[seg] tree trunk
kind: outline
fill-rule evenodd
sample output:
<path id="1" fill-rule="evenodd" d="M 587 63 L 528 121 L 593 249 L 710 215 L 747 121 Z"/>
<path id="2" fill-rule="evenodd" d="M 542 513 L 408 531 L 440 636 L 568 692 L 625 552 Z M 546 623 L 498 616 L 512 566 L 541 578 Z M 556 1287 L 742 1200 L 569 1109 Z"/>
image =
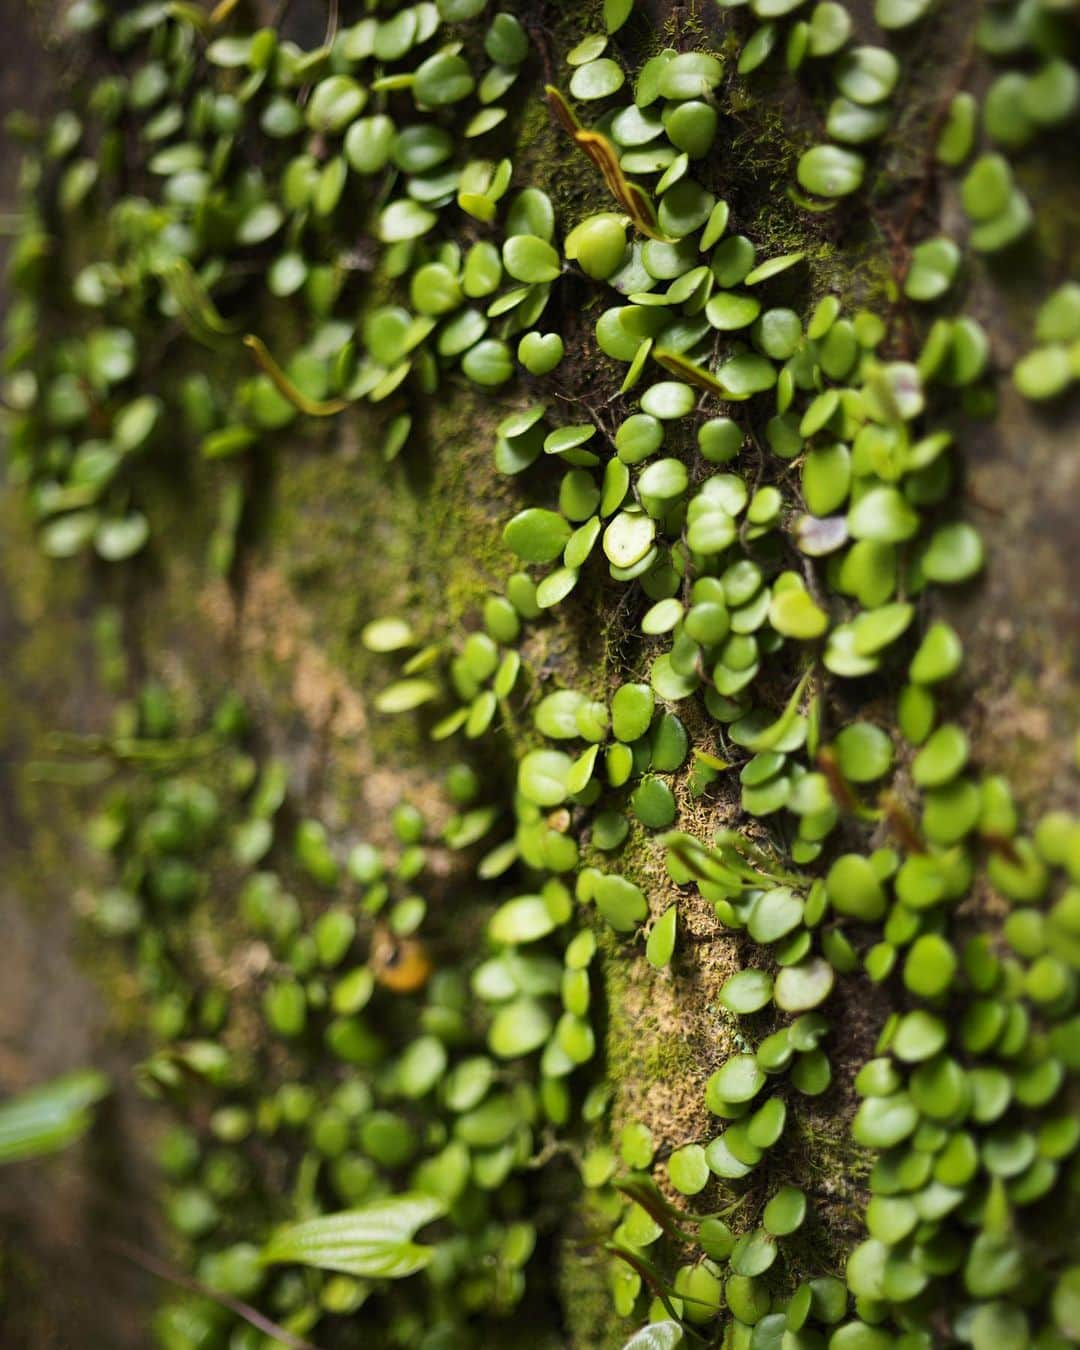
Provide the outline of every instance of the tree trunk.
<path id="1" fill-rule="evenodd" d="M 56 784 L 49 733 L 106 734 L 117 705 L 150 677 L 163 681 L 186 708 L 206 712 L 226 690 L 239 691 L 252 715 L 259 753 L 286 761 L 293 814 L 386 844 L 391 805 L 404 796 L 444 821 L 451 810 L 437 781 L 463 754 L 459 741 L 431 742 L 424 718 L 382 716 L 373 701 L 395 674 L 392 660 L 363 648 L 360 632 L 372 618 L 401 614 L 430 639 L 477 631 L 481 606 L 512 570 L 501 527 L 533 494 L 491 466 L 497 426 L 509 411 L 552 393 L 527 377 L 490 396 L 453 373 L 434 396 L 414 396 L 408 446 L 390 463 L 379 453 L 387 418 L 361 404 L 340 419 L 304 419 L 238 470 L 180 452 L 140 486 L 154 536 L 134 564 L 49 560 L 39 553 L 21 484 L 3 486 L 0 705 L 0 989 L 0 1085 L 6 1094 L 88 1061 L 108 1066 L 119 1089 L 90 1136 L 61 1159 L 6 1168 L 0 1193 L 0 1338 L 10 1347 L 141 1346 L 161 1287 L 101 1246 L 105 1234 L 149 1247 L 163 1244 L 149 1149 L 163 1114 L 130 1087 L 130 1068 L 147 1053 L 143 1008 L 113 944 L 89 934 L 77 916 L 110 877 L 84 840 L 98 789 Z M 990 333 L 1000 404 L 979 423 L 955 409 L 964 512 L 984 537 L 989 563 L 978 582 L 920 600 L 921 623 L 945 615 L 963 637 L 967 661 L 955 705 L 982 771 L 1006 774 L 1025 813 L 1080 803 L 1071 769 L 1076 718 L 1076 396 L 1039 406 L 1018 395 L 1007 373 L 1029 345 L 1037 305 L 1075 262 L 1070 227 L 1080 216 L 1080 185 L 1063 132 L 1026 151 L 1020 175 L 1037 215 L 1036 247 L 1002 261 L 965 255 L 964 306 Z M 799 155 L 819 134 L 821 100 L 771 67 L 720 87 L 721 131 L 708 163 L 710 182 L 763 258 L 805 249 L 809 265 L 786 293 L 804 316 L 830 291 L 846 309 L 892 310 L 915 241 L 965 230 L 956 179 L 936 168 L 931 151 L 946 95 L 960 86 L 985 89 L 992 69 L 971 43 L 981 6 L 964 0 L 890 39 L 904 61 L 896 115 L 863 194 L 828 215 L 805 212 L 786 195 Z M 732 1019 L 716 1004 L 719 987 L 739 964 L 741 945 L 718 926 L 711 904 L 672 883 L 658 842 L 637 832 L 618 864 L 645 891 L 654 920 L 679 897 L 681 934 L 673 965 L 656 973 L 639 944 L 601 938 L 603 1070 L 612 1106 L 599 1145 L 634 1119 L 650 1126 L 659 1155 L 716 1131 L 704 1102 L 705 1083 L 734 1047 Z M 837 1269 L 862 1231 L 864 1162 L 849 1137 L 854 1078 L 888 1010 L 888 995 L 857 975 L 843 980 L 832 1004 L 834 1088 L 802 1109 L 799 1142 L 811 1153 L 821 1204 L 817 1264 Z M 544 79 L 566 87 L 566 51 L 600 21 L 566 5 L 507 4 L 526 21 L 533 45 L 526 88 L 511 117 L 515 186 L 538 185 L 552 198 L 561 237 L 588 212 L 612 209 L 601 179 L 555 121 L 540 89 Z M 592 578 L 529 641 L 526 662 L 555 688 L 582 689 L 599 698 L 642 667 L 638 619 L 617 613 L 623 590 Z M 566 1211 L 549 1228 L 555 1314 L 549 1345 L 618 1346 L 629 1333 L 611 1312 L 606 1267 L 591 1239 L 602 1220 L 597 1202 L 556 1168 L 553 1194 Z M 48 6 L 4 2 L 3 19 L 14 61 L 3 72 L 4 107 L 56 110 L 70 97 L 72 46 L 54 41 Z M 632 72 L 657 45 L 735 52 L 753 27 L 745 9 L 647 0 L 615 41 L 622 64 Z M 546 318 L 568 338 L 554 399 L 578 400 L 600 416 L 617 383 L 594 351 L 588 286 L 568 276 Z M 247 495 L 236 561 L 224 579 L 207 569 L 205 547 L 229 479 L 242 479 Z M 679 826 L 706 839 L 718 825 L 742 821 L 735 779 L 686 808 Z M 442 896 L 463 932 L 478 933 L 490 910 L 450 858 Z M 484 769 L 506 798 L 531 721 L 523 714 L 485 754 Z M 298 42 L 318 43 L 327 6 L 304 0 L 287 17 Z M 18 210 L 16 149 L 4 149 L 4 211 Z M 881 41 L 867 4 L 853 6 L 856 40 Z M 890 723 L 893 702 L 875 693 L 862 708 Z M 295 338 L 286 318 L 266 342 L 277 350 Z M 106 634 L 113 620 L 122 634 L 117 650 Z"/>

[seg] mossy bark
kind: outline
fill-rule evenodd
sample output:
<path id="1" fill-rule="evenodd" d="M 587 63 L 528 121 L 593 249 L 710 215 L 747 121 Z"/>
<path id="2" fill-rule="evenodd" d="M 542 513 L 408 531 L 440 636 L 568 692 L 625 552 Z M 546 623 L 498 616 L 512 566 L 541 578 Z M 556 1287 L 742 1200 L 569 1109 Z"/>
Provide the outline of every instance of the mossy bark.
<path id="1" fill-rule="evenodd" d="M 391 465 L 376 453 L 383 421 L 355 411 L 330 430 L 298 435 L 255 467 L 256 507 L 229 583 L 207 577 L 206 522 L 213 519 L 218 479 L 213 469 L 155 485 L 148 509 L 155 527 L 152 551 L 121 572 L 82 560 L 49 565 L 37 553 L 18 488 L 3 489 L 0 699 L 0 1088 L 12 1090 L 88 1060 L 110 1065 L 121 1083 L 140 1046 L 120 973 L 79 932 L 72 902 L 96 878 L 79 830 L 91 796 L 34 780 L 48 730 L 99 731 L 108 725 L 114 694 L 102 681 L 91 626 L 101 604 L 121 609 L 130 684 L 150 672 L 204 707 L 227 687 L 242 692 L 270 749 L 287 757 L 303 809 L 335 825 L 362 818 L 375 841 L 386 832 L 386 807 L 403 793 L 432 804 L 431 772 L 453 756 L 411 721 L 379 718 L 370 700 L 392 671 L 358 642 L 361 625 L 381 612 L 407 613 L 420 631 L 469 628 L 485 595 L 511 571 L 499 529 L 521 494 L 491 467 L 495 423 L 527 390 L 490 400 L 454 380 L 415 414 L 411 442 Z M 1028 340 L 1035 301 L 1068 265 L 1066 223 L 1080 216 L 1080 184 L 1060 174 L 1053 144 L 1026 157 L 1023 181 L 1041 219 L 1037 268 L 1009 259 L 971 272 L 967 304 L 990 332 L 1002 390 L 997 417 L 977 427 L 957 413 L 966 506 L 988 543 L 988 572 L 962 595 L 927 602 L 961 629 L 968 650 L 967 685 L 955 698 L 985 768 L 1007 773 L 1027 807 L 1061 802 L 1077 713 L 1076 656 L 1076 399 L 1047 413 L 1022 402 L 1005 374 Z M 899 122 L 880 153 L 870 207 L 808 217 L 783 195 L 798 153 L 814 132 L 812 107 L 769 82 L 728 95 L 718 186 L 762 254 L 806 249 L 812 298 L 827 291 L 878 309 L 892 304 L 910 240 L 959 223 L 954 191 L 934 176 L 925 146 L 942 98 L 967 67 L 973 5 L 952 6 L 930 43 L 910 42 Z M 149 1111 L 124 1088 L 89 1141 L 63 1160 L 6 1172 L 0 1195 L 0 1337 L 8 1346 L 141 1345 L 153 1286 L 101 1250 L 101 1234 L 153 1235 L 153 1199 L 145 1164 Z M 685 937 L 676 965 L 657 978 L 637 945 L 605 945 L 606 1059 L 616 1131 L 627 1118 L 646 1119 L 662 1151 L 707 1133 L 703 1085 L 736 1034 L 714 997 L 738 955 L 704 906 L 684 913 Z M 601 585 L 570 604 L 529 655 L 555 683 L 602 692 L 634 662 L 633 641 L 610 616 L 617 594 Z M 834 1198 L 815 1241 L 827 1265 L 858 1225 L 858 1162 L 843 1117 L 851 1081 L 841 1057 L 836 1088 L 804 1126 L 803 1153 L 819 1169 L 818 1190 Z M 564 227 L 605 203 L 600 183 L 554 125 L 538 91 L 517 114 L 517 175 L 549 190 Z M 618 1342 L 606 1295 L 604 1262 L 574 1240 L 590 1230 L 585 1200 L 566 1230 L 560 1279 L 569 1344 L 590 1348 Z M 674 0 L 650 0 L 625 32 L 628 53 L 706 40 L 729 52 L 745 17 Z M 17 0 L 0 6 L 6 33 L 32 55 L 5 70 L 5 105 L 48 104 L 63 77 L 41 48 L 49 29 Z M 530 17 L 548 77 L 561 78 L 561 55 L 589 26 L 579 8 L 549 5 Z M 599 397 L 611 379 L 585 352 L 588 322 L 571 296 L 559 320 L 573 337 L 564 388 Z M 623 860 L 659 915 L 669 901 L 659 850 L 638 838 Z M 842 988 L 848 1060 L 864 1047 L 880 1009 Z M 736 794 L 723 795 L 702 827 L 738 817 Z M 5 209 L 13 209 L 16 154 L 4 155 Z"/>

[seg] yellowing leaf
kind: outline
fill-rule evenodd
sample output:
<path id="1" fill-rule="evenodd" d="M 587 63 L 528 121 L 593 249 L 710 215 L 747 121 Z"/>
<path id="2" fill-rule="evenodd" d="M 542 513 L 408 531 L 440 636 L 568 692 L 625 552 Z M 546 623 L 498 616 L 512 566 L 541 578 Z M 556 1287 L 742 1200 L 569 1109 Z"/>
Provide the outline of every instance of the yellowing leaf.
<path id="1" fill-rule="evenodd" d="M 187 0 L 173 0 L 168 6 L 168 12 L 171 17 L 179 21 L 188 23 L 202 33 L 206 33 L 209 29 L 212 22 L 212 16 L 196 4 L 187 2 Z"/>
<path id="2" fill-rule="evenodd" d="M 631 182 L 623 172 L 615 146 L 603 134 L 582 128 L 575 115 L 558 89 L 548 84 L 545 88 L 548 101 L 558 120 L 579 147 L 600 171 L 610 192 L 640 232 L 653 239 L 664 242 L 674 242 L 659 229 L 655 208 L 650 198 L 639 186 Z"/>
<path id="3" fill-rule="evenodd" d="M 686 382 L 719 398 L 731 401 L 739 400 L 747 396 L 734 393 L 710 372 L 691 361 L 681 354 L 664 348 L 653 348 L 652 355 L 656 362 Z"/>
<path id="4" fill-rule="evenodd" d="M 238 6 L 240 0 L 220 0 L 211 12 L 209 17 L 211 24 L 217 25 L 225 21 Z"/>

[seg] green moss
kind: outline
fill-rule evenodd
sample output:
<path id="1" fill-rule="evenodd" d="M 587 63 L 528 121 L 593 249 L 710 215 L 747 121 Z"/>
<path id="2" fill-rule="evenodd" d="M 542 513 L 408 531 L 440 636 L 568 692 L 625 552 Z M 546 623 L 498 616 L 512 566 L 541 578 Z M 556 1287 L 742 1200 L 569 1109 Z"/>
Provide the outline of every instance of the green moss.
<path id="1" fill-rule="evenodd" d="M 417 406 L 411 438 L 396 461 L 387 465 L 380 454 L 384 417 L 360 409 L 343 417 L 339 434 L 304 447 L 284 446 L 268 461 L 259 542 L 241 579 L 242 603 L 258 587 L 262 576 L 279 577 L 274 602 L 290 611 L 277 616 L 256 611 L 248 638 L 269 688 L 282 687 L 281 654 L 284 634 L 316 648 L 355 690 L 376 690 L 392 680 L 401 660 L 368 654 L 358 636 L 368 620 L 389 613 L 406 613 L 416 630 L 428 639 L 442 638 L 473 611 L 509 561 L 499 539 L 501 488 L 489 463 L 499 407 L 474 396 Z M 415 750 L 427 743 L 413 719 L 379 718 L 372 722 L 373 749 L 390 754 L 405 742 Z M 280 710 L 287 717 L 291 687 Z"/>
<path id="2" fill-rule="evenodd" d="M 679 50 L 700 49 L 706 50 L 711 49 L 716 37 L 715 27 L 704 22 L 700 13 L 695 7 L 679 6 L 666 16 L 660 30 L 661 45 L 675 47 Z"/>
<path id="3" fill-rule="evenodd" d="M 505 404 L 464 385 L 455 397 L 430 410 L 425 438 L 432 471 L 430 486 L 421 505 L 419 547 L 425 552 L 423 577 L 416 579 L 427 586 L 426 600 L 443 616 L 443 621 L 456 628 L 481 605 L 493 586 L 501 584 L 517 563 L 502 541 L 502 525 L 514 492 L 495 470 L 492 460 L 497 425 L 506 412 Z"/>
<path id="4" fill-rule="evenodd" d="M 842 1276 L 847 1255 L 863 1235 L 863 1222 L 870 1165 L 870 1155 L 851 1141 L 847 1113 L 823 1109 L 801 1112 L 796 1128 L 771 1163 L 768 1186 L 770 1192 L 785 1184 L 791 1184 L 814 1196 L 805 1225 L 784 1240 L 789 1269 Z"/>
<path id="5" fill-rule="evenodd" d="M 564 1313 L 566 1338 L 565 1343 L 569 1350 L 616 1350 L 625 1342 L 626 1334 L 622 1326 L 614 1324 L 608 1280 L 609 1258 L 599 1249 L 599 1244 L 565 1241 L 560 1248 L 557 1272 L 557 1284 L 560 1302 Z M 588 1223 L 588 1202 L 587 1197 L 581 1211 L 583 1222 Z"/>
<path id="6" fill-rule="evenodd" d="M 551 198 L 561 229 L 566 232 L 587 215 L 612 208 L 612 201 L 599 174 L 585 157 L 574 148 L 568 135 L 556 122 L 545 100 L 539 98 L 528 104 L 521 114 L 515 139 L 514 162 L 521 179 L 545 190 Z M 573 165 L 574 172 L 566 172 L 567 163 Z"/>

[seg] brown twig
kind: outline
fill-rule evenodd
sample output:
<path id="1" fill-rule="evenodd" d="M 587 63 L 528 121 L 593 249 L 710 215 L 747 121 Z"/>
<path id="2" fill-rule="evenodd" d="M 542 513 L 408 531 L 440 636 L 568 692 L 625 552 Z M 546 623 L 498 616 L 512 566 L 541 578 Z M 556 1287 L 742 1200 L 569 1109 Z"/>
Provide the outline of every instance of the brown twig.
<path id="1" fill-rule="evenodd" d="M 836 805 L 843 811 L 850 814 L 858 814 L 861 805 L 855 796 L 842 772 L 835 753 L 830 747 L 823 747 L 818 753 L 816 760 L 817 767 L 825 778 L 831 795 Z"/>
<path id="2" fill-rule="evenodd" d="M 272 1339 L 295 1350 L 319 1350 L 313 1343 L 297 1336 L 265 1316 L 252 1306 L 229 1295 L 213 1290 L 195 1279 L 176 1270 L 160 1259 L 123 1239 L 109 1237 L 104 1240 L 107 1247 L 159 1278 L 221 1305 Z"/>
<path id="3" fill-rule="evenodd" d="M 895 793 L 887 791 L 881 794 L 880 801 L 887 826 L 905 849 L 911 854 L 926 854 L 926 847 L 908 810 Z"/>

